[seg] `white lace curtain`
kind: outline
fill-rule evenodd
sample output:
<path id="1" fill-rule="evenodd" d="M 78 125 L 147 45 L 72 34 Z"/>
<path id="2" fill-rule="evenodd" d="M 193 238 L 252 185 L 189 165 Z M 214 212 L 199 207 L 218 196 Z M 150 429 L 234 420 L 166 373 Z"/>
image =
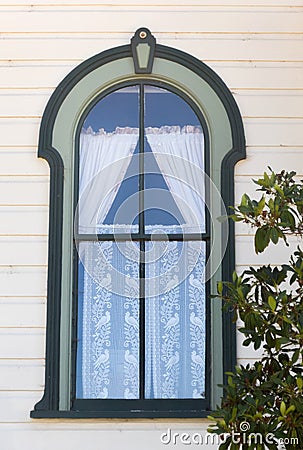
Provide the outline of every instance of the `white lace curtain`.
<path id="1" fill-rule="evenodd" d="M 139 270 L 138 247 L 136 243 L 92 242 L 82 242 L 80 246 L 79 283 L 79 340 L 77 358 L 77 398 L 139 398 Z M 205 288 L 204 283 L 205 249 L 201 242 L 183 242 L 155 243 L 149 242 L 146 246 L 148 262 L 146 266 L 146 306 L 145 310 L 146 330 L 145 393 L 147 398 L 183 398 L 204 397 L 205 389 Z M 95 134 L 90 129 L 80 135 L 80 232 L 94 232 L 106 216 L 127 170 L 138 140 L 138 130 L 127 128 L 111 133 L 102 132 Z M 169 127 L 146 129 L 146 136 L 160 169 L 188 227 L 204 226 L 204 187 L 203 166 L 204 144 L 203 135 L 200 128 L 188 126 L 183 128 Z M 104 167 L 111 167 L 106 176 L 102 175 Z M 113 227 L 103 226 L 110 232 Z M 164 231 L 170 232 L 169 227 L 163 227 Z"/>
<path id="2" fill-rule="evenodd" d="M 114 200 L 116 194 L 124 177 L 137 144 L 139 136 L 139 129 L 127 127 L 125 128 L 116 128 L 115 132 L 107 133 L 102 129 L 96 133 L 90 128 L 80 134 L 79 182 L 79 204 L 78 208 L 79 220 L 79 233 L 95 233 L 97 224 L 103 222 Z"/>
<path id="3" fill-rule="evenodd" d="M 160 128 L 148 128 L 145 130 L 147 139 L 163 176 L 178 207 L 185 221 L 185 227 L 190 227 L 192 231 L 205 232 L 205 217 L 204 194 L 205 190 L 204 163 L 204 138 L 200 127 L 192 126 L 186 126 L 182 128 L 178 126 L 164 126 Z"/>
<path id="4" fill-rule="evenodd" d="M 80 136 L 79 189 L 79 233 L 95 233 L 98 227 L 100 228 L 111 206 L 129 165 L 138 141 L 139 135 L 138 128 L 118 128 L 112 133 L 107 133 L 102 130 L 95 134 L 91 128 L 82 132 Z M 185 229 L 200 232 L 205 232 L 205 209 L 204 202 L 205 188 L 204 165 L 204 139 L 201 128 L 195 126 L 175 127 L 164 126 L 160 128 L 146 128 L 146 137 L 163 176 L 178 207 L 185 221 Z M 147 154 L 146 159 L 151 156 Z"/>

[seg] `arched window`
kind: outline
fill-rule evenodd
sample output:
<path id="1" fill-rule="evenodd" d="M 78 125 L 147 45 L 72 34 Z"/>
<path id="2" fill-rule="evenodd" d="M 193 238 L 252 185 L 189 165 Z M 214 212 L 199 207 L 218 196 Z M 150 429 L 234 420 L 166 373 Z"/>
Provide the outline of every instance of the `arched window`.
<path id="1" fill-rule="evenodd" d="M 51 171 L 46 380 L 44 396 L 31 413 L 31 417 L 202 417 L 214 406 L 220 394 L 217 384 L 223 381 L 223 372 L 231 368 L 235 361 L 235 331 L 228 314 L 222 315 L 220 306 L 210 301 L 210 294 L 219 279 L 228 277 L 234 266 L 233 224 L 220 223 L 216 220 L 233 201 L 233 165 L 245 155 L 243 128 L 239 112 L 228 89 L 212 71 L 190 56 L 170 48 L 157 45 L 149 30 L 141 29 L 136 32 L 131 45 L 105 52 L 80 65 L 58 87 L 44 113 L 40 131 L 39 154 L 49 161 Z"/>

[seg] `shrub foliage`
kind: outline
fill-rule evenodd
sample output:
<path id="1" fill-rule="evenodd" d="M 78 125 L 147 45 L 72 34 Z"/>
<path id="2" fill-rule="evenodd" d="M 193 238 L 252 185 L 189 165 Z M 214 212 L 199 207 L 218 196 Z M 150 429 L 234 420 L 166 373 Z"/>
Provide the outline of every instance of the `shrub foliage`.
<path id="1" fill-rule="evenodd" d="M 251 267 L 240 275 L 234 273 L 231 281 L 218 283 L 216 296 L 223 300 L 224 308 L 234 311 L 234 320 L 241 324 L 239 330 L 244 336 L 243 346 L 252 345 L 256 350 L 262 347 L 263 351 L 261 359 L 252 364 L 236 366 L 234 373 L 228 373 L 228 383 L 224 388 L 224 394 L 221 404 L 211 418 L 215 422 L 210 426 L 209 431 L 224 436 L 219 450 L 228 449 L 277 449 L 277 443 L 284 439 L 284 447 L 288 449 L 303 449 L 303 272 L 303 253 L 299 246 L 286 263 L 278 267 L 268 265 L 257 268 Z M 277 244 L 281 238 L 288 245 L 287 239 L 289 235 L 303 235 L 303 182 L 294 180 L 296 173 L 283 171 L 277 174 L 271 170 L 255 182 L 262 193 L 260 200 L 253 200 L 244 193 L 240 204 L 231 216 L 233 220 L 250 224 L 255 230 L 254 244 L 256 253 L 262 253 L 270 243 Z"/>

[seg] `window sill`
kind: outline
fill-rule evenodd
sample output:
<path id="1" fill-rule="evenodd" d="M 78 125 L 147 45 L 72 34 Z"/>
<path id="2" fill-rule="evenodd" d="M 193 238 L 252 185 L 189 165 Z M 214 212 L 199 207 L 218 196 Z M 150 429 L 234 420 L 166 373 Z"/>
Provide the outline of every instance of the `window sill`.
<path id="1" fill-rule="evenodd" d="M 194 418 L 206 418 L 213 413 L 212 411 L 200 410 L 191 410 L 185 411 L 175 410 L 159 411 L 155 410 L 145 411 L 138 410 L 120 411 L 86 411 L 72 410 L 68 411 L 48 410 L 42 410 L 38 411 L 34 410 L 30 412 L 30 417 L 34 419 L 55 419 L 59 418 L 66 419 L 96 419 L 100 418 L 119 419 L 154 419 L 177 418 L 181 419 Z"/>

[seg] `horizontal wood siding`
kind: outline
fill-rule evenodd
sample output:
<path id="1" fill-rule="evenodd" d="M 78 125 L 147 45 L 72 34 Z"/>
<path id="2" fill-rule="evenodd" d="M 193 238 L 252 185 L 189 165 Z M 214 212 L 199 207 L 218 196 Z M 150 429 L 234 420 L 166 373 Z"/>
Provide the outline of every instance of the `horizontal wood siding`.
<path id="1" fill-rule="evenodd" d="M 216 32 L 227 33 L 244 32 L 289 33 L 300 33 L 302 29 L 301 7 L 276 7 L 272 6 L 269 13 L 268 8 L 261 5 L 257 8 L 249 6 L 242 8 L 233 5 L 225 6 L 221 5 L 215 6 L 209 4 L 204 6 L 187 4 L 170 6 L 169 4 L 155 5 L 144 3 L 140 5 L 122 4 L 115 5 L 101 4 L 73 5 L 63 4 L 55 7 L 50 4 L 46 5 L 19 6 L 15 5 L 10 7 L 5 6 L 1 7 L 0 24 L 1 32 L 23 32 L 32 33 L 36 32 L 53 33 L 88 33 L 101 31 L 105 33 L 114 33 L 126 31 L 126 23 L 135 28 L 139 15 L 141 23 L 151 23 L 155 34 L 163 32 L 194 33 Z M 16 31 L 16 23 L 20 24 L 20 28 Z"/>
<path id="2" fill-rule="evenodd" d="M 223 0 L 212 2 L 208 0 L 148 0 L 113 0 L 108 2 L 76 0 L 0 0 L 0 276 L 0 447 L 7 450 L 58 449 L 89 450 L 108 449 L 164 449 L 159 436 L 170 427 L 177 432 L 205 432 L 208 422 L 103 420 L 95 421 L 35 421 L 29 419 L 29 411 L 42 394 L 44 378 L 44 353 L 47 271 L 47 253 L 49 170 L 46 162 L 36 157 L 40 121 L 47 102 L 58 83 L 79 63 L 103 50 L 128 43 L 135 30 L 141 26 L 149 27 L 159 43 L 180 49 L 201 59 L 220 75 L 232 92 L 243 116 L 247 142 L 247 160 L 238 163 L 235 173 L 237 203 L 244 192 L 255 195 L 255 186 L 251 179 L 260 176 L 266 168 L 295 170 L 303 177 L 303 0 Z M 297 245 L 297 240 L 292 238 L 290 249 L 282 246 L 271 248 L 259 257 L 254 254 L 252 230 L 245 226 L 236 224 L 236 262 L 239 273 L 247 266 L 270 262 L 278 264 L 285 261 L 290 250 Z M 262 353 L 241 346 L 242 338 L 239 333 L 238 356 L 240 363 L 251 362 Z M 185 447 L 179 440 L 173 448 L 180 449 Z M 217 448 L 206 444 L 201 449 Z"/>
<path id="3" fill-rule="evenodd" d="M 0 236 L 11 236 L 20 235 L 35 236 L 46 235 L 48 230 L 48 206 L 21 204 L 14 205 L 13 203 L 7 206 L 0 206 Z M 44 197 L 41 202 L 47 201 Z"/>
<path id="4" fill-rule="evenodd" d="M 185 425 L 177 422 L 165 421 L 161 423 L 151 422 L 147 427 L 144 422 L 108 421 L 99 420 L 94 422 L 82 421 L 80 422 L 54 421 L 50 424 L 44 421 L 26 424 L 18 422 L 3 423 L 2 427 L 3 431 L 1 435 L 3 448 L 12 449 L 36 449 L 51 450 L 58 449 L 62 450 L 69 449 L 104 449 L 108 450 L 127 449 L 138 450 L 147 449 L 160 450 L 172 446 L 175 450 L 180 450 L 185 447 L 180 441 L 180 436 L 185 430 L 192 436 L 197 433 L 205 436 L 207 427 L 205 421 L 197 420 Z M 175 434 L 175 440 L 176 444 L 165 445 L 160 442 L 161 433 L 167 433 L 169 427 L 171 430 L 171 436 Z M 216 449 L 217 447 L 210 444 L 199 445 L 198 449 L 205 450 Z M 29 407 L 29 399 L 24 399 L 23 404 L 23 410 Z M 34 401 L 34 395 L 31 400 Z"/>

